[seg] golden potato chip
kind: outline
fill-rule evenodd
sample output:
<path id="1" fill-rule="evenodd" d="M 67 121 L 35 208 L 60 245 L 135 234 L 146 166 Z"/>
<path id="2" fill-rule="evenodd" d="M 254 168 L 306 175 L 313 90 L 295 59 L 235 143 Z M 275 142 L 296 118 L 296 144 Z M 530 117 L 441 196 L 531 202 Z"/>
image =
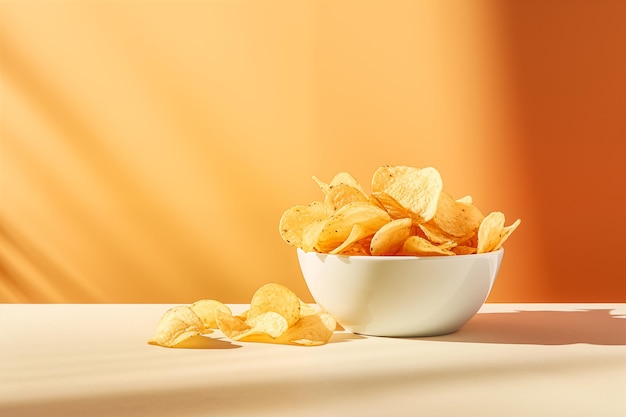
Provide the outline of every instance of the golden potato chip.
<path id="1" fill-rule="evenodd" d="M 220 329 L 227 337 L 233 340 L 244 342 L 252 342 L 282 344 L 288 344 L 308 346 L 315 346 L 327 343 L 336 329 L 336 321 L 331 315 L 321 312 L 304 316 L 293 326 L 289 327 L 283 334 L 276 337 L 252 327 L 239 318 L 228 315 L 220 311 L 218 314 L 218 321 Z"/>
<path id="2" fill-rule="evenodd" d="M 153 336 L 148 343 L 166 347 L 173 347 L 194 336 L 205 333 L 205 328 L 202 321 L 193 311 L 189 306 L 177 306 L 166 311 L 158 322 L 156 330 Z"/>
<path id="3" fill-rule="evenodd" d="M 374 172 L 372 176 L 371 183 L 372 192 L 385 192 L 391 184 L 397 180 L 397 177 L 401 176 L 401 171 L 406 171 L 409 167 L 401 166 L 384 165 L 377 168 Z M 412 170 L 414 168 L 409 168 Z"/>
<path id="4" fill-rule="evenodd" d="M 373 192 L 370 197 L 370 203 L 383 209 L 389 214 L 391 219 L 411 218 L 411 215 L 408 210 L 404 207 L 395 199 L 385 192 Z"/>
<path id="5" fill-rule="evenodd" d="M 199 300 L 193 303 L 190 307 L 192 310 L 202 321 L 206 330 L 212 329 L 216 329 L 217 325 L 216 318 L 217 310 L 223 311 L 229 314 L 232 314 L 230 308 L 224 304 L 220 302 L 215 300 L 203 299 L 204 300 Z"/>
<path id="6" fill-rule="evenodd" d="M 368 236 L 360 240 L 354 242 L 344 247 L 341 251 L 336 253 L 337 255 L 350 256 L 371 256 L 370 247 L 372 236 Z"/>
<path id="7" fill-rule="evenodd" d="M 282 285 L 275 283 L 270 283 L 262 286 L 255 292 L 251 300 L 247 316 L 249 324 L 254 327 L 256 318 L 268 312 L 277 313 L 285 318 L 288 327 L 296 323 L 300 317 L 300 298 L 288 288 Z"/>
<path id="8" fill-rule="evenodd" d="M 248 314 L 249 310 L 246 310 L 240 313 L 235 315 L 235 317 L 237 317 L 241 319 L 242 320 L 246 321 L 248 317 Z"/>
<path id="9" fill-rule="evenodd" d="M 513 224 L 504 227 L 501 233 L 499 242 L 498 243 L 493 250 L 498 250 L 502 248 L 503 244 L 517 227 L 518 227 L 521 222 L 521 219 L 517 219 Z"/>
<path id="10" fill-rule="evenodd" d="M 314 246 L 314 251 L 322 253 L 328 253 L 343 243 L 349 236 L 354 226 L 358 225 L 366 231 L 372 234 L 385 224 L 389 222 L 391 219 L 388 213 L 380 208 L 364 202 L 353 202 L 342 207 L 333 214 L 326 222 L 318 236 L 317 241 Z"/>
<path id="11" fill-rule="evenodd" d="M 439 198 L 443 188 L 443 183 L 439 172 L 434 167 L 418 168 L 403 166 L 382 166 L 375 171 L 372 180 L 372 193 L 385 192 L 394 199 L 409 212 L 416 223 L 423 223 L 433 218 L 436 212 Z"/>
<path id="12" fill-rule="evenodd" d="M 397 254 L 402 248 L 406 240 L 411 236 L 412 224 L 412 219 L 407 218 L 393 220 L 382 226 L 373 236 L 370 246 L 370 253 L 374 256 L 384 256 Z"/>
<path id="13" fill-rule="evenodd" d="M 465 241 L 459 242 L 457 246 L 463 246 L 470 247 L 476 249 L 478 245 L 478 230 L 475 234 Z M 475 250 L 474 253 L 476 252 Z"/>
<path id="14" fill-rule="evenodd" d="M 301 317 L 317 313 L 318 309 L 312 305 L 305 302 L 299 299 L 300 307 L 300 317 Z"/>
<path id="15" fill-rule="evenodd" d="M 280 338 L 276 341 L 279 343 L 284 342 L 291 344 L 310 346 L 322 345 L 328 342 L 336 329 L 336 321 L 329 313 L 321 313 L 304 316 Z"/>
<path id="16" fill-rule="evenodd" d="M 259 288 L 252 297 L 249 309 L 234 316 L 229 307 L 216 300 L 199 300 L 189 306 L 180 306 L 169 309 L 160 319 L 153 337 L 148 340 L 149 344 L 171 347 L 207 346 L 206 343 L 192 343 L 204 339 L 199 334 L 210 333 L 215 329 L 219 329 L 223 335 L 235 341 L 274 343 L 313 346 L 327 343 L 337 326 L 333 317 L 322 311 L 317 307 L 304 302 L 285 286 L 271 282 Z"/>
<path id="17" fill-rule="evenodd" d="M 311 252 L 315 251 L 315 246 L 317 243 L 320 235 L 326 224 L 328 223 L 329 219 L 319 219 L 314 221 L 305 228 L 302 235 L 302 239 L 301 243 L 300 248 L 306 252 Z"/>
<path id="18" fill-rule="evenodd" d="M 250 320 L 246 321 L 239 316 L 233 316 L 222 311 L 217 311 L 217 321 L 219 328 L 225 336 L 233 340 L 243 342 L 254 342 L 280 344 L 288 344 L 310 346 L 315 346 L 327 343 L 336 329 L 336 321 L 331 315 L 317 310 L 311 306 L 301 302 L 302 307 L 307 313 L 301 316 L 293 326 L 287 328 L 285 319 L 277 313 L 269 312 L 259 316 L 255 325 L 251 325 Z"/>
<path id="19" fill-rule="evenodd" d="M 502 212 L 491 212 L 482 221 L 478 231 L 478 238 L 477 253 L 485 253 L 494 250 L 498 243 L 499 243 L 501 234 L 504 228 L 505 217 Z"/>
<path id="20" fill-rule="evenodd" d="M 425 239 L 418 236 L 411 236 L 405 241 L 402 250 L 403 255 L 420 256 L 432 256 L 445 255 L 449 256 L 456 254 L 450 250 L 457 244 L 452 242 L 436 245 Z"/>
<path id="21" fill-rule="evenodd" d="M 451 248 L 450 249 L 454 254 L 458 255 L 462 255 L 475 254 L 477 250 L 476 247 L 462 245 L 458 245 Z"/>
<path id="22" fill-rule="evenodd" d="M 460 198 L 456 200 L 457 202 L 462 203 L 469 204 L 473 204 L 473 199 L 471 195 L 467 195 L 465 196 Z"/>
<path id="23" fill-rule="evenodd" d="M 325 219 L 331 215 L 333 210 L 323 203 L 316 200 L 308 205 L 300 205 L 292 207 L 284 212 L 279 222 L 279 226 L 280 234 L 283 240 L 290 245 L 301 248 L 304 231 L 311 223 L 321 219 Z"/>
<path id="24" fill-rule="evenodd" d="M 370 229 L 356 223 L 352 228 L 351 232 L 343 243 L 328 253 L 333 254 L 339 254 L 341 253 L 356 242 L 361 240 L 367 237 L 372 235 L 374 232 Z"/>
<path id="25" fill-rule="evenodd" d="M 383 241 L 390 246 L 392 241 L 397 245 L 402 239 L 385 229 L 375 236 L 383 226 L 394 220 L 411 219 L 412 224 L 409 236 L 417 236 L 429 242 L 439 251 L 450 249 L 444 254 L 467 254 L 499 249 L 518 226 L 519 221 L 507 227 L 495 225 L 493 218 L 484 222 L 485 216 L 473 203 L 472 195 L 467 195 L 456 200 L 444 192 L 440 173 L 433 167 L 420 168 L 387 165 L 377 168 L 372 177 L 372 192 L 368 196 L 352 175 L 346 172 L 339 172 L 328 184 L 313 176 L 325 196 L 324 203 L 314 201 L 313 206 L 296 206 L 287 210 L 281 219 L 281 235 L 286 242 L 303 250 L 352 256 L 359 255 L 375 256 L 394 252 L 394 245 L 384 250 Z M 481 224 L 483 229 L 480 250 L 478 250 L 478 237 Z M 406 236 L 406 228 L 400 228 L 402 237 Z M 404 255 L 401 249 L 395 255 Z"/>
<path id="26" fill-rule="evenodd" d="M 317 184 L 325 195 L 326 195 L 330 186 L 330 185 L 320 180 L 318 177 L 314 176 L 313 175 L 313 179 Z"/>
<path id="27" fill-rule="evenodd" d="M 332 210 L 336 210 L 345 205 L 354 202 L 368 202 L 368 196 L 358 189 L 350 185 L 341 183 L 343 184 L 331 185 L 328 189 L 325 202 Z"/>
<path id="28" fill-rule="evenodd" d="M 382 204 L 382 202 L 372 193 L 369 197 L 369 202 L 370 204 L 379 208 L 383 210 L 387 211 L 386 207 Z M 393 220 L 394 217 L 390 215 Z M 404 217 L 409 217 L 408 215 Z"/>
<path id="29" fill-rule="evenodd" d="M 276 338 L 282 336 L 290 326 L 286 318 L 282 315 L 274 311 L 268 311 L 263 313 L 252 315 L 253 316 L 248 315 L 246 322 L 251 328 L 248 334 L 266 334 L 273 338 Z M 299 310 L 295 321 L 291 325 L 295 324 L 299 319 Z"/>
<path id="30" fill-rule="evenodd" d="M 362 192 L 364 192 L 362 187 L 358 181 L 351 174 L 347 172 L 340 172 L 334 176 L 329 185 L 332 186 L 340 184 L 344 184 L 349 185 L 356 188 Z"/>
<path id="31" fill-rule="evenodd" d="M 484 216 L 474 205 L 463 202 L 456 201 L 447 193 L 442 191 L 440 195 L 436 213 L 434 217 L 426 223 L 420 224 L 420 227 L 431 242 L 436 243 L 442 243 L 450 241 L 461 242 L 465 241 L 474 235 L 477 231 Z"/>
<path id="32" fill-rule="evenodd" d="M 246 322 L 245 320 L 238 316 L 234 316 L 225 312 L 218 310 L 216 316 L 216 320 L 218 327 L 223 334 L 227 337 L 233 340 L 238 340 L 248 334 L 251 328 Z"/>
<path id="33" fill-rule="evenodd" d="M 478 231 L 478 236 L 477 253 L 484 253 L 494 251 L 500 249 L 504 242 L 519 225 L 521 221 L 520 219 L 516 220 L 512 225 L 505 227 L 505 217 L 503 213 L 495 211 L 488 214 L 483 220 Z"/>
<path id="34" fill-rule="evenodd" d="M 331 189 L 335 186 L 341 185 L 345 185 L 360 192 L 361 194 L 366 195 L 362 187 L 358 181 L 350 174 L 346 172 L 340 172 L 333 177 L 329 184 L 326 183 L 313 176 L 313 179 L 318 185 L 326 196 L 327 197 L 326 202 L 329 200 L 328 195 Z"/>

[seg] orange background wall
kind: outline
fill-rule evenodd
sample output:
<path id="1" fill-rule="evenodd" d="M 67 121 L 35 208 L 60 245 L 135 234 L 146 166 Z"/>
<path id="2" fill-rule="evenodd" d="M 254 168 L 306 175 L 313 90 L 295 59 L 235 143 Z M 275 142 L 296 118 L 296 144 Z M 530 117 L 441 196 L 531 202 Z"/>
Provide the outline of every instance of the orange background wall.
<path id="1" fill-rule="evenodd" d="M 310 301 L 292 249 L 281 241 L 277 225 L 284 208 L 321 198 L 311 175 L 328 181 L 337 171 L 348 170 L 367 187 L 372 171 L 383 163 L 438 167 L 448 191 L 458 197 L 470 193 L 482 211 L 502 210 L 509 223 L 520 217 L 523 223 L 507 243 L 504 263 L 490 302 L 626 301 L 626 281 L 621 254 L 626 230 L 624 211 L 626 136 L 626 1 L 210 1 L 46 2 L 0 1 L 0 302 L 188 302 L 209 297 L 228 302 L 247 302 L 256 288 L 269 281 L 283 283 Z"/>

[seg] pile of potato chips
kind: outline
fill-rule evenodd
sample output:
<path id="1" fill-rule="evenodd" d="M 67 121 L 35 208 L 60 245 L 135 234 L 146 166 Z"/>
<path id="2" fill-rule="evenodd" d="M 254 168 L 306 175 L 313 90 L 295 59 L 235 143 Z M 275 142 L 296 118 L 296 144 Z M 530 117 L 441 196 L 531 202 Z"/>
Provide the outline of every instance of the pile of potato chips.
<path id="1" fill-rule="evenodd" d="M 326 344 L 336 329 L 336 321 L 332 316 L 302 301 L 287 287 L 272 282 L 259 288 L 253 296 L 248 310 L 239 315 L 234 315 L 228 306 L 216 300 L 200 300 L 192 304 L 174 307 L 165 312 L 158 323 L 155 333 L 147 343 L 167 347 L 175 347 L 193 337 L 210 334 L 219 329 L 225 336 L 234 341 L 245 342 L 257 342 L 309 346 Z"/>
<path id="2" fill-rule="evenodd" d="M 308 252 L 348 255 L 383 256 L 397 255 L 412 256 L 457 255 L 483 253 L 499 250 L 510 235 L 521 224 L 519 219 L 506 227 L 504 213 L 496 211 L 485 215 L 473 204 L 471 196 L 455 199 L 443 190 L 441 174 L 433 167 L 420 168 L 387 165 L 378 168 L 373 175 L 369 196 L 353 176 L 345 172 L 339 173 L 327 184 L 314 177 L 324 194 L 324 201 L 314 201 L 307 205 L 297 205 L 286 210 L 280 219 L 279 228 L 282 239 L 287 243 Z"/>

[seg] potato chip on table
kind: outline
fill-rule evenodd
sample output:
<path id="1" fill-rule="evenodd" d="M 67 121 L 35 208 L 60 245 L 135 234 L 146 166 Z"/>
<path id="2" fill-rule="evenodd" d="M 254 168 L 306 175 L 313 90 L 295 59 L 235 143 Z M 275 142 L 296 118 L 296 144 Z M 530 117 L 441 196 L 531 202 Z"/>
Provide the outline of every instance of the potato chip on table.
<path id="1" fill-rule="evenodd" d="M 199 300 L 189 306 L 191 309 L 202 321 L 206 330 L 209 330 L 217 328 L 217 323 L 216 319 L 217 315 L 217 311 L 222 311 L 229 314 L 232 314 L 230 308 L 224 304 L 218 301 L 214 300 Z"/>
<path id="2" fill-rule="evenodd" d="M 150 344 L 154 344 L 166 347 L 173 347 L 192 337 L 196 336 L 205 332 L 205 328 L 202 321 L 193 311 L 189 306 L 179 306 L 168 310 L 160 319 L 153 337 L 149 341 Z"/>
<path id="3" fill-rule="evenodd" d="M 147 343 L 168 347 L 176 347 L 192 337 L 212 333 L 216 329 L 235 342 L 258 342 L 310 346 L 322 345 L 329 341 L 336 328 L 336 322 L 332 316 L 304 302 L 285 286 L 270 282 L 259 288 L 252 297 L 249 310 L 234 316 L 229 307 L 216 300 L 199 300 L 189 306 L 178 306 L 168 310 L 159 321 L 154 335 Z"/>

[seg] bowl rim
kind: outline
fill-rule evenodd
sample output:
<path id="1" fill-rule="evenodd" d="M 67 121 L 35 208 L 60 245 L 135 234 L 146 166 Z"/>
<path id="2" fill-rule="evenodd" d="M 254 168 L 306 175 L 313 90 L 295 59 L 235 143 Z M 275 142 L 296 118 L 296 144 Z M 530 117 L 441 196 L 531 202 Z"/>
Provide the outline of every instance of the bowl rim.
<path id="1" fill-rule="evenodd" d="M 313 254 L 326 257 L 330 257 L 340 259 L 370 260 L 374 261 L 378 260 L 383 261 L 394 260 L 403 261 L 416 260 L 439 261 L 439 262 L 447 260 L 457 259 L 478 258 L 490 256 L 496 256 L 505 252 L 503 247 L 495 251 L 481 253 L 457 255 L 451 256 L 439 256 L 435 255 L 431 256 L 394 255 L 347 255 L 324 253 L 312 251 L 308 252 L 298 247 L 296 251 L 298 255 L 306 255 Z"/>

